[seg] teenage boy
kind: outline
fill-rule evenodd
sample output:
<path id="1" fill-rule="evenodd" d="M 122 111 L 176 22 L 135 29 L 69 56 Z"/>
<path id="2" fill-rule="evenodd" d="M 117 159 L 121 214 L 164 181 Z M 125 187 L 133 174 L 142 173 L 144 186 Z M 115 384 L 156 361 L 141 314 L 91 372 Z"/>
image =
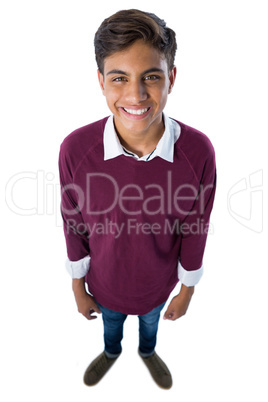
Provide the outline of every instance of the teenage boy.
<path id="1" fill-rule="evenodd" d="M 156 15 L 136 10 L 124 10 L 103 21 L 95 36 L 95 47 L 99 82 L 112 115 L 74 131 L 62 142 L 59 163 L 62 192 L 62 211 L 68 256 L 67 268 L 73 279 L 73 289 L 78 309 L 88 320 L 98 318 L 93 313 L 102 313 L 105 349 L 90 365 L 84 374 L 84 382 L 88 385 L 94 385 L 100 380 L 116 360 L 122 351 L 123 325 L 128 314 L 139 316 L 139 353 L 157 384 L 167 390 L 172 384 L 172 377 L 166 365 L 155 352 L 156 340 L 160 313 L 171 292 L 180 279 L 181 285 L 180 293 L 172 299 L 165 312 L 164 318 L 173 321 L 185 314 L 194 291 L 194 287 L 201 278 L 203 270 L 202 260 L 207 236 L 207 230 L 215 192 L 215 161 L 213 148 L 208 138 L 200 132 L 166 116 L 163 111 L 176 78 L 176 69 L 174 62 L 176 47 L 175 33 Z"/>

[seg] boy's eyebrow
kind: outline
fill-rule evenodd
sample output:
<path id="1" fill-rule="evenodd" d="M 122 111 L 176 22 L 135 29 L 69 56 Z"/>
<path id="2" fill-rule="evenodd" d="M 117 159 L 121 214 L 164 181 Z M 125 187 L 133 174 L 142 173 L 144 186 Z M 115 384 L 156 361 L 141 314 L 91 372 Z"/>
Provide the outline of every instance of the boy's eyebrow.
<path id="1" fill-rule="evenodd" d="M 144 71 L 141 75 L 144 75 L 149 73 L 158 72 L 164 73 L 164 70 L 160 68 L 156 67 L 155 67 Z M 114 69 L 110 71 L 105 75 L 116 74 L 124 75 L 128 76 L 129 74 L 121 70 Z"/>
<path id="2" fill-rule="evenodd" d="M 112 70 L 108 72 L 107 73 L 106 75 L 114 74 L 127 75 L 128 75 L 127 73 L 121 70 L 113 69 L 115 70 Z"/>
<path id="3" fill-rule="evenodd" d="M 152 68 L 147 70 L 142 73 L 142 75 L 149 74 L 147 73 L 159 72 L 164 73 L 164 70 L 160 68 L 156 67 L 154 68 Z"/>

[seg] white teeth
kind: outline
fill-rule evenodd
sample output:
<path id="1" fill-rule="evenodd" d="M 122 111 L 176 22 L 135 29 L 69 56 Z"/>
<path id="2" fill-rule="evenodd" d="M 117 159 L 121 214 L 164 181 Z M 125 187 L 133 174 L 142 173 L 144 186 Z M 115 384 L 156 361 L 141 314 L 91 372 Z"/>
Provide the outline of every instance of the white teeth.
<path id="1" fill-rule="evenodd" d="M 139 115 L 143 114 L 149 110 L 149 108 L 143 109 L 139 109 L 137 110 L 124 108 L 124 109 L 127 113 L 135 115 Z"/>

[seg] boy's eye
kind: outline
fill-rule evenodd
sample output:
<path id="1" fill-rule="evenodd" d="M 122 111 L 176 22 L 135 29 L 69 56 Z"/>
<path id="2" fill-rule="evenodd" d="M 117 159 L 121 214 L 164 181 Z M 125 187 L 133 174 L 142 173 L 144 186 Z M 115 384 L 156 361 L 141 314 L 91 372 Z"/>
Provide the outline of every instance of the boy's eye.
<path id="1" fill-rule="evenodd" d="M 150 76 L 145 76 L 144 80 L 151 81 L 155 81 L 159 79 L 160 77 L 156 75 L 148 75 Z"/>
<path id="2" fill-rule="evenodd" d="M 112 80 L 115 82 L 127 81 L 126 80 L 126 78 L 124 77 L 117 77 Z"/>

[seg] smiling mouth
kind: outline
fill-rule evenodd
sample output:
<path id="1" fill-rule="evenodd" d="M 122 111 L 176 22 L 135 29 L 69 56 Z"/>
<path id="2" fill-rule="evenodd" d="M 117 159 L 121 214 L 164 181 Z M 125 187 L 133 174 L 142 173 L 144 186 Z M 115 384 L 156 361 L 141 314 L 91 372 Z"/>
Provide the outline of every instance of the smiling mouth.
<path id="1" fill-rule="evenodd" d="M 137 110 L 131 109 L 123 108 L 125 112 L 126 112 L 132 115 L 142 115 L 146 113 L 150 108 L 149 106 L 148 108 L 138 109 Z"/>

